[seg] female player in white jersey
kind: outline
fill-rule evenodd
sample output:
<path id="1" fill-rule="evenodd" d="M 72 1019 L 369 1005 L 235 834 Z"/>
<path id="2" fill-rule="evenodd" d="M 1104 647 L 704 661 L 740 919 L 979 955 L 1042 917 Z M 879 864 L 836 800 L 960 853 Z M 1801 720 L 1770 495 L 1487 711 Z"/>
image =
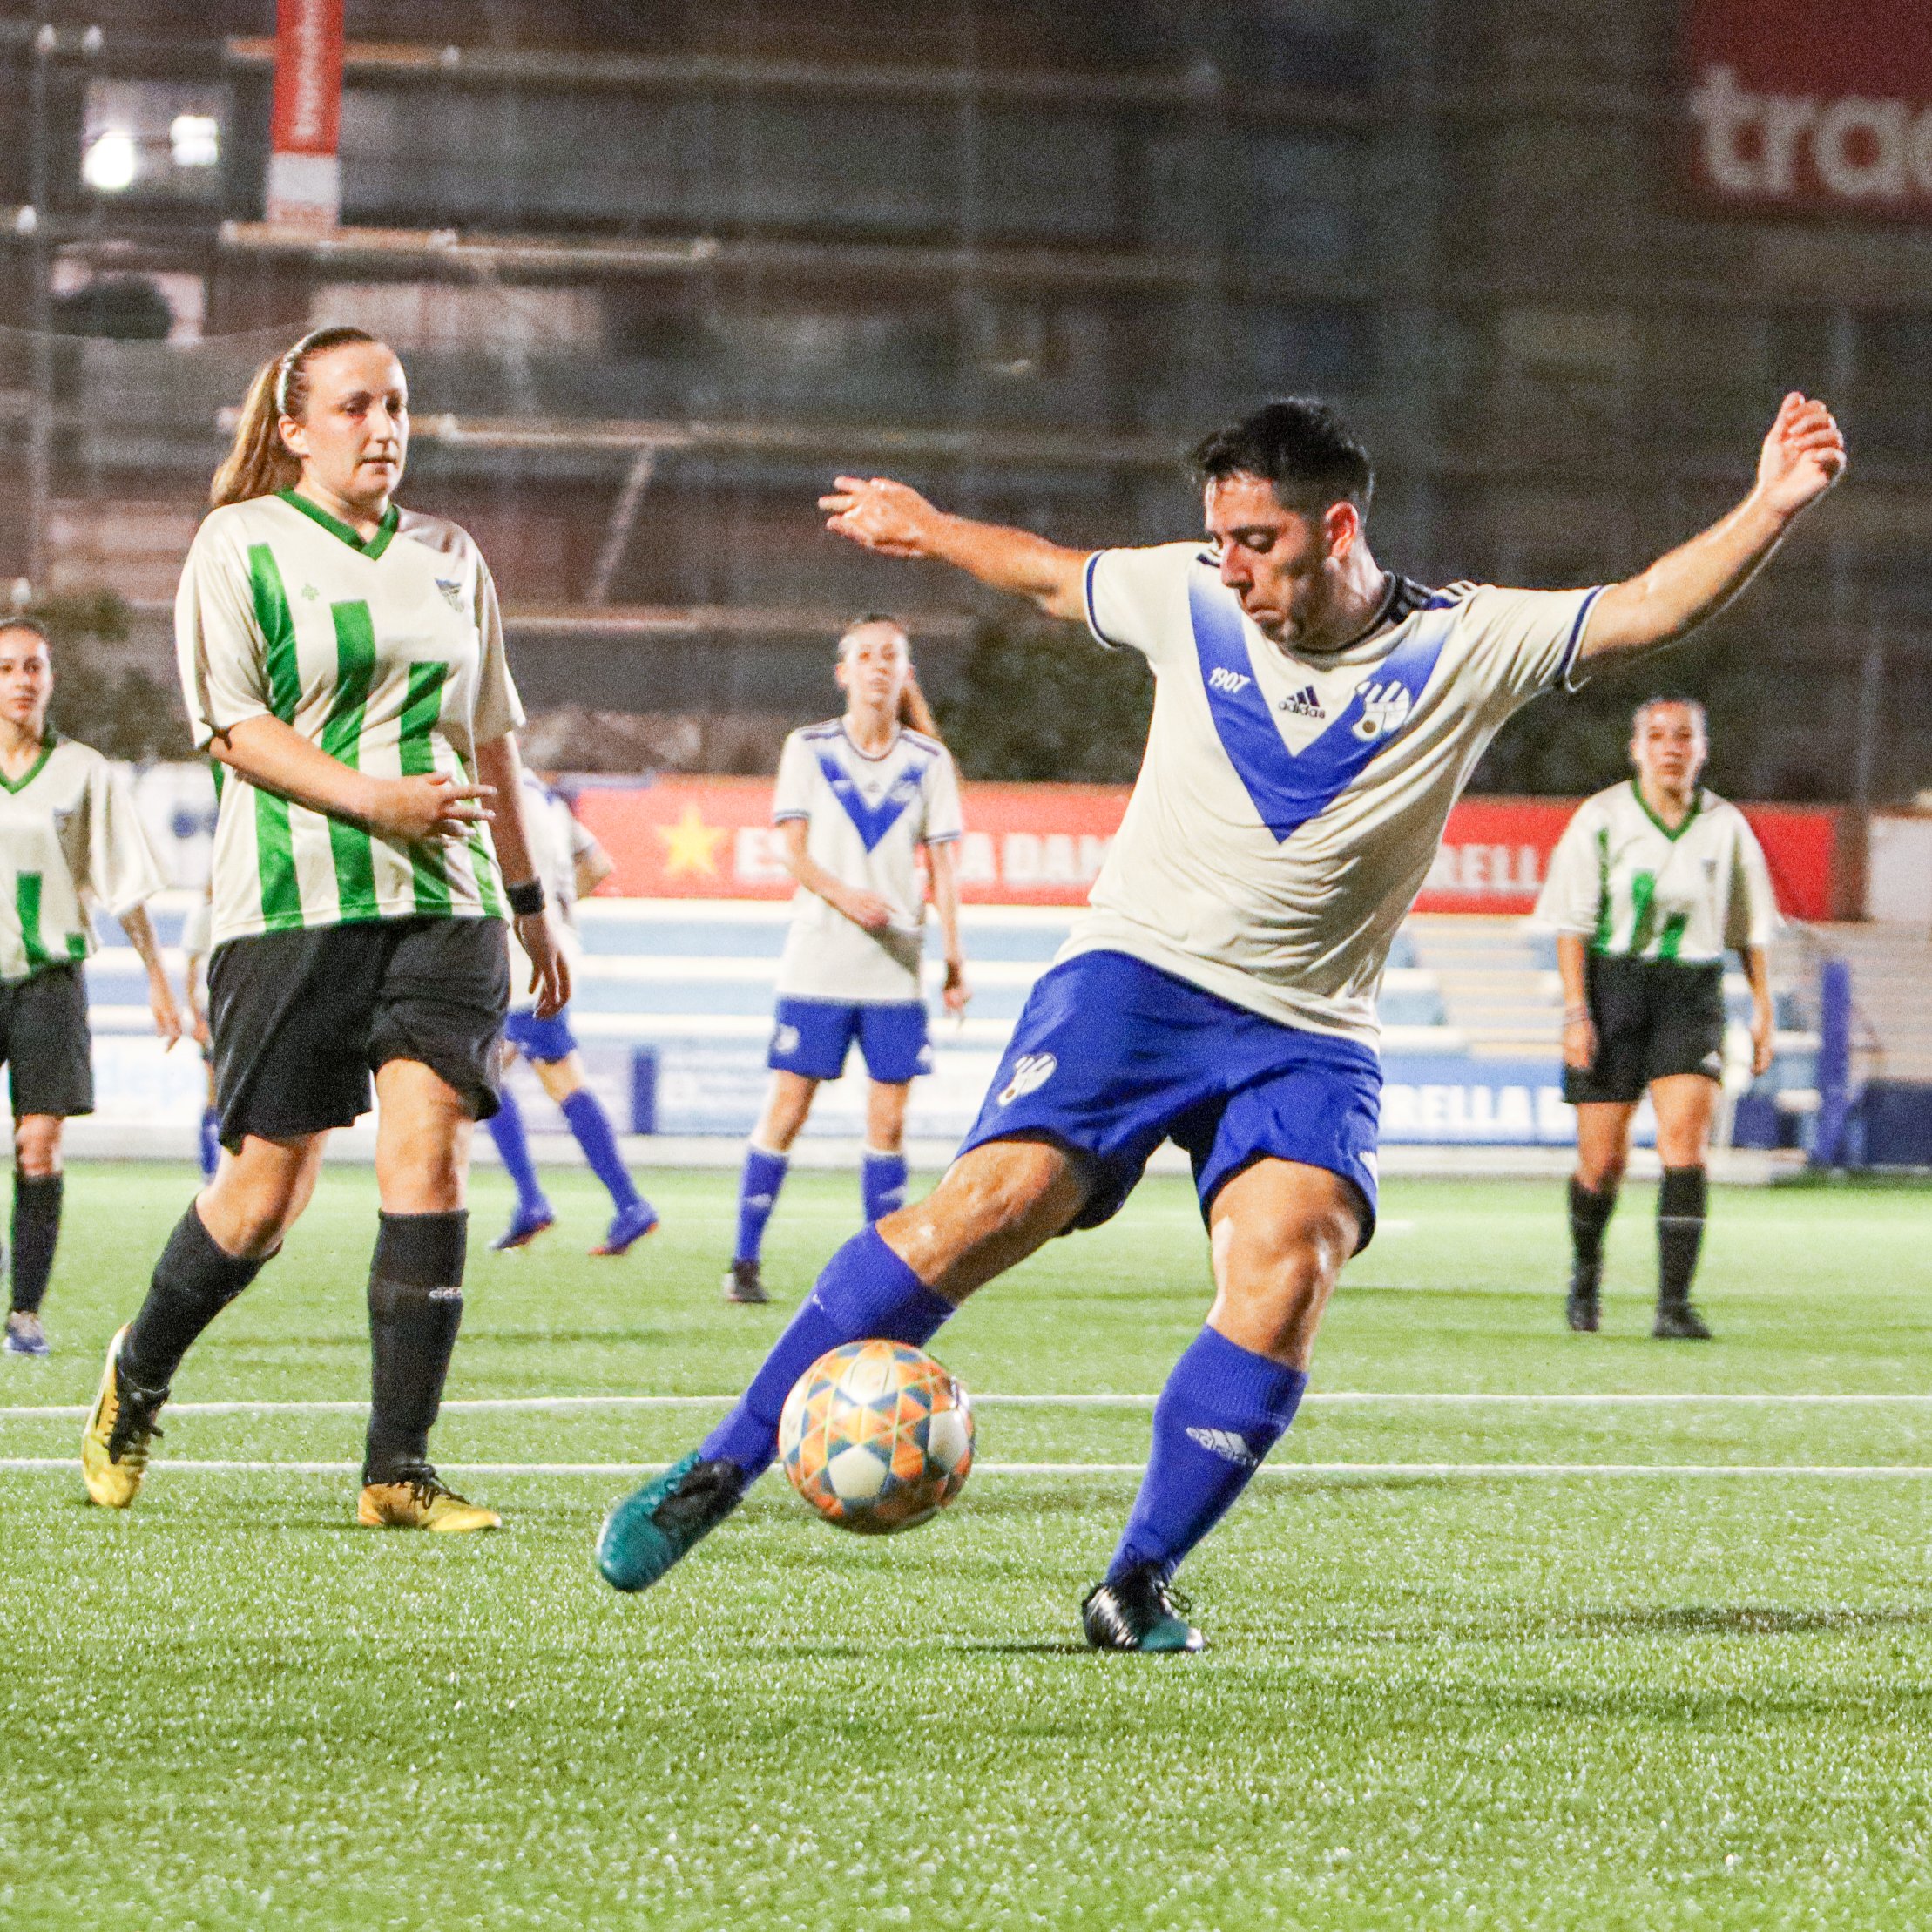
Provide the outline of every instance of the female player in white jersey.
<path id="1" fill-rule="evenodd" d="M 11 1294 L 4 1347 L 10 1354 L 43 1355 L 49 1352 L 40 1314 L 59 1233 L 64 1186 L 60 1152 L 64 1119 L 93 1110 L 88 1008 L 82 963 L 97 947 L 89 914 L 98 907 L 118 918 L 147 970 L 150 1004 L 158 1034 L 172 1047 L 181 1028 L 145 902 L 163 886 L 159 865 L 125 783 L 99 753 L 49 731 L 46 720 L 54 680 L 48 639 L 37 624 L 19 618 L 0 621 L 0 1057 L 8 1065 L 14 1127 L 15 1169 L 11 1228 Z"/>
<path id="2" fill-rule="evenodd" d="M 542 989 L 539 1010 L 555 1010 L 569 995 L 524 835 L 515 728 L 521 723 L 490 575 L 465 531 L 395 506 L 409 430 L 405 376 L 393 352 L 360 329 L 328 328 L 307 335 L 258 374 L 182 574 L 176 632 L 187 713 L 223 780 L 213 856 L 213 948 L 207 976 L 224 1162 L 172 1233 L 138 1314 L 114 1337 L 83 1442 L 83 1469 L 94 1502 L 125 1508 L 135 1496 L 173 1372 L 192 1343 L 274 1254 L 312 1196 L 328 1136 L 381 1101 L 375 1165 L 382 1212 L 368 1286 L 374 1388 L 358 1518 L 368 1524 L 468 1531 L 498 1521 L 440 1483 L 426 1453 L 462 1312 L 471 1123 L 494 1111 L 508 983 L 503 902 Z"/>
<path id="3" fill-rule="evenodd" d="M 911 1080 L 932 1064 L 922 980 L 925 906 L 915 861 L 924 846 L 945 954 L 944 1003 L 956 1015 L 968 1003 L 951 848 L 963 831 L 956 774 L 912 672 L 907 632 L 891 618 L 868 616 L 841 637 L 835 675 L 848 700 L 843 717 L 792 733 L 782 753 L 772 811 L 785 841 L 785 861 L 800 884 L 779 972 L 768 1098 L 748 1146 L 742 1176 L 737 1243 L 724 1287 L 728 1300 L 762 1304 L 761 1240 L 787 1172 L 789 1149 L 807 1118 L 819 1083 L 841 1077 L 852 1044 L 858 1043 L 870 1078 L 862 1169 L 862 1205 L 868 1226 L 904 1203 L 903 1125 Z"/>
<path id="4" fill-rule="evenodd" d="M 1750 981 L 1754 1074 L 1771 1064 L 1773 1022 L 1766 950 L 1778 914 L 1763 853 L 1741 812 L 1699 785 L 1707 748 L 1704 708 L 1694 701 L 1655 698 L 1636 712 L 1630 752 L 1636 775 L 1585 800 L 1558 841 L 1537 913 L 1555 928 L 1564 1003 L 1564 1094 L 1577 1111 L 1577 1165 L 1569 1191 L 1574 1257 L 1566 1312 L 1572 1330 L 1598 1330 L 1604 1238 L 1626 1165 L 1632 1118 L 1646 1089 L 1652 1098 L 1663 1174 L 1658 1205 L 1659 1294 L 1653 1334 L 1662 1339 L 1709 1339 L 1710 1331 L 1689 1298 L 1706 1219 L 1706 1158 L 1723 1067 L 1725 951 L 1740 953 Z"/>

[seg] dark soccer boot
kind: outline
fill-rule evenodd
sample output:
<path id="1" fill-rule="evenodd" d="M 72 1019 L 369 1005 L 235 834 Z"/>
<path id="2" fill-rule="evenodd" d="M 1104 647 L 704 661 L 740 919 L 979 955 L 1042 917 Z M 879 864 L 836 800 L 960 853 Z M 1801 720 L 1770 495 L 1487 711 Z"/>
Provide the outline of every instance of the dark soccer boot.
<path id="1" fill-rule="evenodd" d="M 724 1296 L 727 1302 L 746 1305 L 765 1305 L 769 1298 L 761 1280 L 761 1264 L 758 1260 L 733 1261 L 724 1278 L 723 1287 Z"/>
<path id="2" fill-rule="evenodd" d="M 1713 1334 L 1692 1303 L 1687 1300 L 1659 1301 L 1652 1331 L 1654 1338 L 1696 1341 L 1714 1340 Z"/>
<path id="3" fill-rule="evenodd" d="M 615 1590 L 638 1592 L 656 1582 L 739 1504 L 746 1485 L 739 1465 L 725 1459 L 703 1460 L 693 1451 L 618 1504 L 607 1517 L 597 1544 L 597 1562 L 603 1577 Z"/>
<path id="4" fill-rule="evenodd" d="M 1565 1311 L 1568 1327 L 1577 1333 L 1595 1333 L 1598 1331 L 1600 1317 L 1599 1293 L 1600 1273 L 1576 1265 L 1571 1275 Z"/>
<path id="5" fill-rule="evenodd" d="M 1203 1634 L 1186 1619 L 1190 1604 L 1175 1591 L 1158 1564 L 1147 1564 L 1130 1571 L 1116 1583 L 1098 1584 L 1082 1602 L 1083 1622 L 1087 1640 L 1094 1648 L 1152 1653 L 1198 1652 L 1203 1646 Z"/>

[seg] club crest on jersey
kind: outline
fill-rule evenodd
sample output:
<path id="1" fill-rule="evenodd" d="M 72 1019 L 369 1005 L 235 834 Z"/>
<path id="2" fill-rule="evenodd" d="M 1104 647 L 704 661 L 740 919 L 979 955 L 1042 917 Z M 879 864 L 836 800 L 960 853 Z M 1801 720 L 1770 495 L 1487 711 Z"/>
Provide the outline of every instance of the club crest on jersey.
<path id="1" fill-rule="evenodd" d="M 997 1104 L 1003 1106 L 1044 1085 L 1057 1070 L 1057 1057 L 1050 1053 L 1024 1054 L 1016 1062 L 1009 1082 L 997 1096 Z"/>
<path id="2" fill-rule="evenodd" d="M 1369 681 L 1357 688 L 1362 702 L 1362 713 L 1353 727 L 1355 735 L 1366 742 L 1394 735 L 1407 720 L 1413 706 L 1412 695 L 1405 685 L 1395 681 L 1382 683 Z"/>
<path id="3" fill-rule="evenodd" d="M 435 579 L 437 588 L 454 612 L 462 615 L 463 607 L 463 587 L 460 581 L 447 581 L 438 578 Z"/>

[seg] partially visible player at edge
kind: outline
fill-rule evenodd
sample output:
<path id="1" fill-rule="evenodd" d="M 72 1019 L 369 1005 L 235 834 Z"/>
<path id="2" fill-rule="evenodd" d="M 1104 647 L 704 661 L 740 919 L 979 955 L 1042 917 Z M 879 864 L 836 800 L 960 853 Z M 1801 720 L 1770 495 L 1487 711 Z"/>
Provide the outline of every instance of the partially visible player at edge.
<path id="1" fill-rule="evenodd" d="M 98 907 L 118 919 L 145 968 L 155 1030 L 172 1048 L 181 1025 L 145 902 L 163 888 L 161 869 L 125 781 L 98 752 L 50 731 L 45 720 L 55 683 L 49 642 L 37 624 L 0 618 L 0 1056 L 8 1065 L 14 1141 L 10 1300 L 3 1347 L 8 1354 L 38 1357 L 50 1352 L 41 1314 L 60 1228 L 64 1189 L 60 1148 L 65 1118 L 93 1111 L 90 1028 L 83 962 L 97 949 L 91 914 Z"/>
<path id="2" fill-rule="evenodd" d="M 185 918 L 180 942 L 184 962 L 183 988 L 186 1012 L 190 1033 L 200 1050 L 204 1064 L 206 1095 L 198 1132 L 198 1163 L 204 1180 L 212 1179 L 219 1165 L 220 1148 L 213 1036 L 208 1017 L 206 976 L 213 941 L 212 876 L 207 889 L 199 895 Z"/>
<path id="3" fill-rule="evenodd" d="M 1568 1198 L 1574 1257 L 1565 1313 L 1573 1331 L 1598 1330 L 1604 1240 L 1627 1161 L 1631 1121 L 1646 1088 L 1653 1102 L 1662 1178 L 1658 1200 L 1658 1299 L 1652 1334 L 1662 1339 L 1709 1340 L 1711 1332 L 1689 1297 L 1706 1219 L 1706 1153 L 1724 1065 L 1726 949 L 1743 956 L 1752 993 L 1753 1072 L 1762 1075 L 1772 1064 L 1773 1023 L 1767 950 L 1778 918 L 1764 855 L 1741 812 L 1698 783 L 1707 753 L 1706 713 L 1695 701 L 1655 698 L 1636 711 L 1630 753 L 1637 775 L 1585 800 L 1555 848 L 1536 916 L 1557 929 L 1557 958 L 1564 994 L 1564 1098 L 1577 1107 L 1577 1160 Z"/>
<path id="4" fill-rule="evenodd" d="M 819 1083 L 841 1077 L 853 1044 L 859 1044 L 869 1078 L 861 1202 L 868 1226 L 903 1205 L 907 1177 L 902 1137 L 911 1079 L 932 1067 L 922 974 L 926 901 L 916 858 L 924 846 L 944 952 L 943 1003 L 955 1016 L 968 1003 L 952 847 L 963 833 L 956 774 L 911 667 L 908 635 L 893 618 L 872 615 L 852 625 L 840 638 L 834 677 L 848 699 L 844 716 L 791 733 L 782 752 L 771 809 L 784 841 L 784 861 L 800 885 L 779 969 L 767 1099 L 746 1150 L 734 1258 L 723 1282 L 727 1300 L 762 1304 L 761 1241 L 787 1170 L 789 1150 L 807 1118 Z"/>
<path id="5" fill-rule="evenodd" d="M 521 1052 L 529 1061 L 546 1094 L 557 1104 L 592 1172 L 611 1196 L 613 1213 L 602 1242 L 590 1251 L 593 1256 L 621 1256 L 658 1226 L 659 1216 L 637 1188 L 626 1167 L 610 1117 L 590 1086 L 567 1009 L 542 1017 L 529 993 L 515 993 L 505 1025 L 504 1068 Z M 574 971 L 581 952 L 574 906 L 614 871 L 614 862 L 564 800 L 536 773 L 526 769 L 522 774 L 526 834 L 556 921 L 557 936 Z M 490 1246 L 497 1252 L 523 1248 L 554 1225 L 554 1213 L 537 1175 L 519 1104 L 506 1083 L 488 1128 L 517 1196 L 510 1226 Z M 529 976 L 529 966 L 513 942 L 510 953 L 513 987 Z"/>
<path id="6" fill-rule="evenodd" d="M 1495 730 L 1522 704 L 1582 672 L 1679 640 L 1735 595 L 1845 467 L 1844 442 L 1826 407 L 1793 393 L 1778 409 L 1749 495 L 1719 523 L 1628 581 L 1594 590 L 1539 592 L 1467 585 L 1431 591 L 1382 570 L 1367 546 L 1369 459 L 1329 410 L 1306 401 L 1273 403 L 1197 448 L 1208 540 L 1088 554 L 941 512 L 902 483 L 843 476 L 822 501 L 833 530 L 888 557 L 938 558 L 1151 659 L 1157 692 L 1144 767 L 1087 913 L 1030 994 L 976 1125 L 937 1190 L 841 1248 L 730 1415 L 694 1452 L 612 1511 L 598 1546 L 602 1573 L 618 1589 L 646 1587 L 726 1515 L 773 1456 L 780 1408 L 799 1373 L 832 1346 L 876 1335 L 922 1346 L 966 1296 L 1057 1234 L 1112 1215 L 1165 1136 L 1189 1149 L 1208 1230 L 1216 1292 L 1205 1328 L 1180 1357 L 1156 1406 L 1149 1465 L 1112 1564 L 1082 1606 L 1090 1643 L 1127 1651 L 1192 1651 L 1202 1640 L 1170 1588 L 1173 1571 L 1233 1503 L 1296 1413 L 1321 1315 L 1343 1263 L 1373 1233 L 1379 1090 L 1374 1003 L 1390 941 L 1424 879 L 1451 805 Z"/>
<path id="7" fill-rule="evenodd" d="M 493 1528 L 499 1519 L 442 1484 L 426 1451 L 462 1315 L 471 1123 L 494 1111 L 509 982 L 503 913 L 506 896 L 549 1012 L 568 998 L 568 971 L 554 943 L 524 834 L 515 729 L 521 722 L 491 578 L 471 538 L 452 524 L 397 509 L 409 428 L 405 375 L 392 351 L 359 328 L 314 331 L 258 372 L 186 561 L 175 612 L 184 696 L 196 744 L 211 751 L 223 781 L 213 852 L 213 942 L 208 983 L 221 1142 L 228 1156 L 170 1235 L 139 1312 L 113 1339 L 83 1440 L 83 1469 L 92 1501 L 119 1509 L 134 1500 L 174 1371 L 194 1341 L 274 1254 L 312 1197 L 329 1130 L 351 1124 L 380 1098 L 376 1168 L 381 1212 L 368 1284 L 373 1395 L 358 1517 L 366 1524 L 452 1531 Z"/>

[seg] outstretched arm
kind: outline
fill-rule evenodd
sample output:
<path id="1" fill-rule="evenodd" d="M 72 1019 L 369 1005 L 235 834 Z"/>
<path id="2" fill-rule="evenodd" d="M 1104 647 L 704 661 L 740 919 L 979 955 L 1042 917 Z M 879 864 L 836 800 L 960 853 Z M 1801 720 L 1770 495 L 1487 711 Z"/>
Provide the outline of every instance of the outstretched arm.
<path id="1" fill-rule="evenodd" d="M 1762 448 L 1755 485 L 1741 503 L 1713 526 L 1667 554 L 1638 576 L 1604 589 L 1591 610 L 1580 654 L 1586 660 L 1645 652 L 1680 639 L 1734 598 L 1770 556 L 1796 518 L 1830 489 L 1843 473 L 1847 460 L 1843 436 L 1826 405 L 1794 392 L 1786 396 Z"/>
<path id="2" fill-rule="evenodd" d="M 1089 552 L 1064 548 L 1029 532 L 952 516 L 940 510 L 909 486 L 887 478 L 841 476 L 836 478 L 834 490 L 818 499 L 831 530 L 883 556 L 942 561 L 963 570 L 992 588 L 1030 600 L 1048 616 L 1076 621 L 1084 619 L 1081 576 Z"/>

